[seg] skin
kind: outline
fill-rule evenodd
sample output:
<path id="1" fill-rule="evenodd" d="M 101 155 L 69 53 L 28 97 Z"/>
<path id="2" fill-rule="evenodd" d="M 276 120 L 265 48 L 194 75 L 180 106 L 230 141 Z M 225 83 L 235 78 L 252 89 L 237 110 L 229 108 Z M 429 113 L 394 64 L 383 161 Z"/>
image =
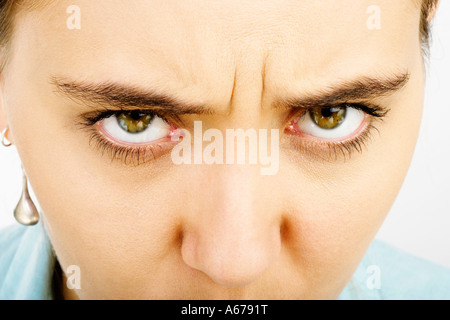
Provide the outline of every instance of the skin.
<path id="1" fill-rule="evenodd" d="M 413 153 L 419 129 L 423 102 L 424 70 L 418 34 L 420 10 L 412 1 L 375 0 L 382 10 L 381 30 L 368 30 L 366 8 L 375 1 L 356 0 L 340 1 L 262 1 L 136 1 L 102 0 L 58 1 L 36 11 L 19 13 L 8 62 L 2 76 L 2 105 L 1 124 L 10 126 L 8 138 L 14 143 L 42 209 L 42 216 L 62 269 L 74 264 L 81 268 L 82 289 L 72 291 L 63 286 L 65 298 L 170 299 L 336 299 L 348 282 L 389 210 L 402 184 Z M 334 86 L 337 80 L 369 75 L 384 76 L 405 70 L 411 74 L 408 82 L 399 92 L 372 100 L 391 109 L 384 121 L 375 123 L 377 129 L 361 153 L 353 152 L 351 156 L 325 159 L 294 147 L 282 133 L 279 170 L 273 177 L 260 175 L 260 165 L 174 165 L 168 154 L 140 166 L 129 166 L 104 156 L 89 144 L 89 134 L 74 124 L 80 115 L 91 110 L 87 105 L 56 94 L 49 78 L 55 75 L 78 80 L 101 81 L 115 80 L 159 89 L 187 100 L 205 103 L 216 111 L 215 115 L 190 115 L 185 121 L 202 120 L 204 128 L 284 129 L 289 112 L 271 106 L 278 97 L 292 97 Z M 68 30 L 66 8 L 73 3 L 81 8 L 82 30 Z"/>

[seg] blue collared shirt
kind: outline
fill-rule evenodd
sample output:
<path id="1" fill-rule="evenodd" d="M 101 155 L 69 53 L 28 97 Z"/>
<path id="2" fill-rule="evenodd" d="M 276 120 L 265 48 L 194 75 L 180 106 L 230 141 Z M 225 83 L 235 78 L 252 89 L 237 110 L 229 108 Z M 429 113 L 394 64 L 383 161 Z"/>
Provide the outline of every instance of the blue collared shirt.
<path id="1" fill-rule="evenodd" d="M 338 298 L 344 300 L 371 300 L 378 299 L 391 300 L 395 299 L 408 300 L 422 299 L 431 300 L 439 299 L 450 300 L 450 270 L 438 265 L 405 253 L 379 241 L 374 241 L 368 250 L 365 256 L 351 280 Z M 37 226 L 27 227 L 17 225 L 6 229 L 0 232 L 0 299 L 5 300 L 17 299 L 22 300 L 49 300 L 53 299 L 52 283 L 56 259 L 50 242 L 43 226 L 40 222 Z"/>

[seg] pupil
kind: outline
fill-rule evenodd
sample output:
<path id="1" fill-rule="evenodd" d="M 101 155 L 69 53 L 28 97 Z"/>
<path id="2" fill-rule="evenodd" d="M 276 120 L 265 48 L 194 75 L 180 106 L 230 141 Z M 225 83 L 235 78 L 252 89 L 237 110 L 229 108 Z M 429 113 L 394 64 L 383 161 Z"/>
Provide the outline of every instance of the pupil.
<path id="1" fill-rule="evenodd" d="M 339 109 L 337 108 L 322 108 L 321 112 L 322 116 L 327 118 L 332 116 L 335 113 L 339 111 Z"/>
<path id="2" fill-rule="evenodd" d="M 131 111 L 130 116 L 133 120 L 137 120 L 136 121 L 141 119 L 142 115 L 138 110 L 133 110 L 134 111 Z"/>

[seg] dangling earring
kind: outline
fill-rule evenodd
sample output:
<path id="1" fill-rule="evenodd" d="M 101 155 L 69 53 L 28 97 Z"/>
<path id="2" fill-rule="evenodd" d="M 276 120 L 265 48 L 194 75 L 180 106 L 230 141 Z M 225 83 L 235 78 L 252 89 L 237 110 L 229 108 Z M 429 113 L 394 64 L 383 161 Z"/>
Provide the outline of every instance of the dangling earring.
<path id="1" fill-rule="evenodd" d="M 28 226 L 36 225 L 39 221 L 39 214 L 37 209 L 29 194 L 28 189 L 28 183 L 26 175 L 22 167 L 23 177 L 23 188 L 21 197 L 14 211 L 14 216 L 17 221 L 22 224 Z M 2 145 L 6 147 L 11 147 L 12 143 L 6 141 L 6 134 L 9 129 L 7 126 L 2 132 L 1 137 L 1 141 Z"/>
<path id="2" fill-rule="evenodd" d="M 2 145 L 6 147 L 9 147 L 13 144 L 9 142 L 7 144 L 6 141 L 6 134 L 9 129 L 9 127 L 6 127 L 2 132 L 1 137 L 1 141 Z"/>
<path id="3" fill-rule="evenodd" d="M 26 175 L 22 167 L 23 175 L 23 189 L 21 197 L 14 211 L 14 216 L 17 221 L 22 224 L 26 226 L 31 226 L 37 224 L 39 221 L 39 214 L 37 209 L 29 194 L 28 189 L 28 183 Z"/>

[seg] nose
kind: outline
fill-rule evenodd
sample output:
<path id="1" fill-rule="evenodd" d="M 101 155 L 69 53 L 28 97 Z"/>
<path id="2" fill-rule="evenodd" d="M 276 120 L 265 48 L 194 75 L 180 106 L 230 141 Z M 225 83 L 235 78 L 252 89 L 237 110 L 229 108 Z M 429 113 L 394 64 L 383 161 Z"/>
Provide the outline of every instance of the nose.
<path id="1" fill-rule="evenodd" d="M 183 230 L 182 251 L 182 258 L 187 265 L 204 273 L 217 284 L 228 287 L 238 287 L 248 285 L 260 277 L 277 259 L 281 246 L 280 228 L 281 216 L 276 210 L 268 190 L 269 182 L 260 179 L 271 179 L 266 176 L 261 176 L 259 168 L 248 166 L 220 166 L 220 168 L 210 168 L 206 173 L 202 171 L 201 182 L 209 181 L 196 190 L 197 200 L 191 204 L 186 204 L 185 219 Z M 203 200 L 198 202 L 198 196 Z"/>

